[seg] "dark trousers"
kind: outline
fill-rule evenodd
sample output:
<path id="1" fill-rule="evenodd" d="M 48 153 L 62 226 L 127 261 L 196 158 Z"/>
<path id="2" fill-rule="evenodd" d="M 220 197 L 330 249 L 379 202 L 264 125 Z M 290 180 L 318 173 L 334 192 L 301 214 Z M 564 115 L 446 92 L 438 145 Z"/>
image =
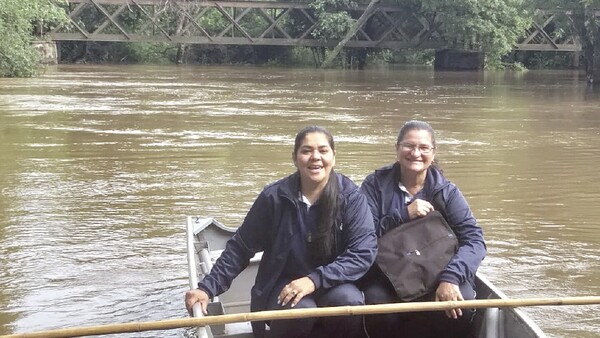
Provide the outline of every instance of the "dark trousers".
<path id="1" fill-rule="evenodd" d="M 469 337 L 469 327 L 475 311 L 471 309 L 461 309 L 463 315 L 457 319 L 448 318 L 444 311 L 401 313 L 396 313 L 365 316 L 365 325 L 370 338 L 387 338 L 391 337 L 398 338 L 462 338 Z M 401 302 L 390 282 L 380 270 L 375 267 L 362 279 L 360 284 L 365 296 L 365 304 L 397 303 Z M 475 292 L 468 282 L 459 286 L 464 300 L 475 299 Z M 420 301 L 435 301 L 435 293 L 423 297 Z"/>
<path id="2" fill-rule="evenodd" d="M 313 318 L 307 318 L 271 321 L 266 336 L 272 338 L 276 337 L 289 338 L 297 338 L 306 337 L 315 338 L 322 337 L 333 338 L 337 337 L 342 338 L 364 337 L 363 320 L 362 316 L 337 316 L 333 317 Z M 293 309 L 322 307 L 329 306 L 364 305 L 364 298 L 357 286 L 351 283 L 346 283 L 327 289 L 319 289 L 310 295 L 303 297 Z M 268 310 L 283 309 L 290 309 L 289 303 L 284 306 L 277 304 L 277 297 L 283 288 L 289 281 L 285 280 L 276 284 L 269 298 Z"/>

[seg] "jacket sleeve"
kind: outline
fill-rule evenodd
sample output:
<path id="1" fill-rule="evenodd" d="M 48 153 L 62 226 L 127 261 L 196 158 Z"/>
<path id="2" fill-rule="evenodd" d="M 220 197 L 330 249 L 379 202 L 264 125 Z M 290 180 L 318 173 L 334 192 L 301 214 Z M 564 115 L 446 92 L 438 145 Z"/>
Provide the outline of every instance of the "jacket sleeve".
<path id="1" fill-rule="evenodd" d="M 249 264 L 250 259 L 258 252 L 264 250 L 264 245 L 268 233 L 265 229 L 266 225 L 271 224 L 269 214 L 263 210 L 270 210 L 266 207 L 267 199 L 263 191 L 256 200 L 241 225 L 233 236 L 226 244 L 225 248 L 213 266 L 210 272 L 203 280 L 198 283 L 198 287 L 208 293 L 211 298 L 219 295 L 228 290 L 232 282 Z"/>
<path id="2" fill-rule="evenodd" d="M 454 184 L 450 184 L 448 189 L 444 190 L 444 199 L 446 202 L 446 213 L 448 221 L 455 232 L 459 243 L 459 247 L 457 252 L 451 260 L 442 274 L 440 280 L 459 285 L 467 281 L 473 282 L 477 270 L 486 254 L 486 247 L 482 231 L 471 211 L 466 200 L 461 192 Z"/>
<path id="3" fill-rule="evenodd" d="M 362 193 L 357 189 L 348 197 L 347 202 L 342 215 L 342 237 L 345 248 L 341 254 L 337 256 L 335 260 L 328 264 L 317 268 L 309 276 L 314 283 L 316 288 L 330 288 L 342 283 L 356 281 L 366 273 L 373 263 L 375 259 L 377 248 L 377 240 L 374 232 L 373 221 L 366 199 Z"/>
<path id="4" fill-rule="evenodd" d="M 365 179 L 361 185 L 361 189 L 367 200 L 373 219 L 374 227 L 377 238 L 379 238 L 389 230 L 404 222 L 399 210 L 393 210 L 384 214 L 383 202 L 384 203 L 381 190 L 375 174 L 371 174 L 365 178 Z"/>

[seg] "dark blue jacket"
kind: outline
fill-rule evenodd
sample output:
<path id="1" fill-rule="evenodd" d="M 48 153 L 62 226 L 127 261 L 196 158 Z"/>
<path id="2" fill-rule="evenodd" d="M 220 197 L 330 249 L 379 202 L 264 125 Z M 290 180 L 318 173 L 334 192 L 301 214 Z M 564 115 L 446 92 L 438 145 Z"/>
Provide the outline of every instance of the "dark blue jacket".
<path id="1" fill-rule="evenodd" d="M 299 201 L 299 188 L 300 178 L 298 172 L 289 176 L 266 187 L 259 195 L 247 215 L 243 223 L 231 239 L 227 242 L 226 247 L 208 275 L 199 283 L 199 287 L 214 297 L 228 290 L 234 278 L 248 266 L 250 258 L 257 252 L 264 251 L 251 294 L 251 311 L 265 310 L 268 298 L 276 281 L 281 277 L 291 246 L 291 241 L 305 241 L 303 237 L 296 233 L 298 228 L 298 209 L 306 206 Z M 335 240 L 336 246 L 335 253 L 336 257 L 331 257 L 331 263 L 318 267 L 307 276 L 314 282 L 316 288 L 330 288 L 342 283 L 356 281 L 366 273 L 374 261 L 377 249 L 377 242 L 374 230 L 373 221 L 366 198 L 361 192 L 358 186 L 345 176 L 337 174 L 341 196 L 343 201 L 339 223 L 340 227 L 336 227 Z M 252 324 L 256 334 L 265 329 L 263 323 Z"/>
<path id="2" fill-rule="evenodd" d="M 442 274 L 440 280 L 460 285 L 467 281 L 474 287 L 475 274 L 486 254 L 486 248 L 482 230 L 478 225 L 464 197 L 460 191 L 454 184 L 447 180 L 437 168 L 429 166 L 422 193 L 422 199 L 432 202 L 436 194 L 441 193 L 444 210 L 440 210 L 455 233 L 459 242 L 459 249 L 451 260 Z M 374 220 L 377 236 L 380 237 L 389 230 L 409 220 L 406 208 L 390 210 L 394 193 L 405 194 L 399 189 L 400 165 L 396 163 L 379 169 L 367 177 L 362 184 L 361 188 L 367 198 Z M 432 203 L 437 210 L 435 203 Z"/>

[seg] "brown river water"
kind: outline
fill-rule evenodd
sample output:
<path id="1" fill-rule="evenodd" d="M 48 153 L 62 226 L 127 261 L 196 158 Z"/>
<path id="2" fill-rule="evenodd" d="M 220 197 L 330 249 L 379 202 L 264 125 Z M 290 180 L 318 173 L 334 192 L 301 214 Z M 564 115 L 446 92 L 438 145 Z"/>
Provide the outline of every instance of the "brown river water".
<path id="1" fill-rule="evenodd" d="M 409 118 L 426 119 L 438 132 L 438 158 L 447 176 L 461 188 L 484 230 L 489 252 L 480 269 L 511 298 L 537 297 L 600 296 L 600 116 L 600 94 L 587 91 L 579 73 L 568 71 L 493 72 L 475 73 L 434 72 L 431 68 L 390 68 L 356 71 L 235 67 L 118 66 L 60 65 L 33 79 L 0 79 L 0 334 L 126 322 L 186 318 L 183 297 L 188 287 L 185 248 L 185 215 L 213 216 L 229 226 L 237 226 L 264 185 L 293 172 L 291 153 L 294 134 L 304 126 L 316 124 L 329 128 L 336 138 L 337 170 L 360 183 L 369 172 L 394 160 L 394 143 L 399 126 Z M 524 308 L 550 337 L 584 338 L 600 336 L 600 305 Z M 115 335 L 121 337 L 183 337 L 189 333 L 184 329 Z"/>

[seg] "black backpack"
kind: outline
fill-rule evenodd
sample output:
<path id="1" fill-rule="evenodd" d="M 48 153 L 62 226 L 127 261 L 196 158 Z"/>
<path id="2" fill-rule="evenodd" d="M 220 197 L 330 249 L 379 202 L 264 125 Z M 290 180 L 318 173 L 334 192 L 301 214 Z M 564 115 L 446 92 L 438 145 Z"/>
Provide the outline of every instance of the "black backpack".
<path id="1" fill-rule="evenodd" d="M 387 277 L 393 286 L 397 294 L 402 301 L 412 301 L 433 292 L 438 287 L 440 275 L 456 252 L 458 248 L 458 242 L 455 234 L 448 224 L 445 218 L 445 205 L 439 192 L 434 198 L 434 210 L 424 217 L 415 219 L 390 230 L 378 239 L 378 253 L 376 259 L 376 264 Z"/>

